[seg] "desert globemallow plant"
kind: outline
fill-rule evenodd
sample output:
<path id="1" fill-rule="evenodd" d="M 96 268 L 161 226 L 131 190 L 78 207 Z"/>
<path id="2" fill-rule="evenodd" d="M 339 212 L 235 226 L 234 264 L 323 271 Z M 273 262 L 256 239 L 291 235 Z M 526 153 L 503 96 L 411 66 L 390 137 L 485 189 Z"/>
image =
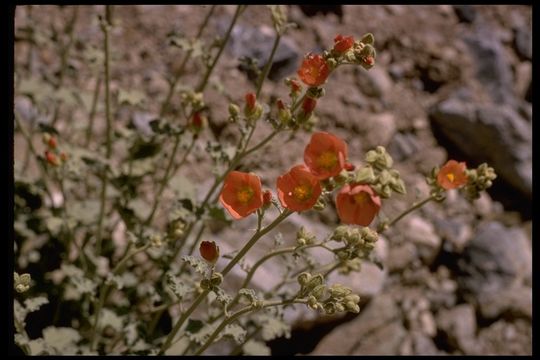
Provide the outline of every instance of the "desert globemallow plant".
<path id="1" fill-rule="evenodd" d="M 23 120 L 25 114 L 15 111 L 16 130 L 27 144 L 28 163 L 15 166 L 15 205 L 14 342 L 26 355 L 97 355 L 118 354 L 141 355 L 207 355 L 212 344 L 229 341 L 228 351 L 233 355 L 270 354 L 266 341 L 290 335 L 292 325 L 284 319 L 284 308 L 303 306 L 322 314 L 359 313 L 361 297 L 347 284 L 330 283 L 328 276 L 334 272 L 353 275 L 370 256 L 380 235 L 401 219 L 430 201 L 443 202 L 448 191 L 460 191 L 471 201 L 492 185 L 496 173 L 485 163 L 474 169 L 452 159 L 426 176 L 431 191 L 426 198 L 412 204 L 391 220 L 380 216 L 387 200 L 406 193 L 406 185 L 385 148 L 379 145 L 365 154 L 352 153 L 344 140 L 330 131 L 317 130 L 317 108 L 327 95 L 324 87 L 343 64 L 368 70 L 377 65 L 374 35 L 336 34 L 333 44 L 320 53 L 307 53 L 300 62 L 295 76 L 284 80 L 281 97 L 272 102 L 262 89 L 282 37 L 295 26 L 288 21 L 285 6 L 268 6 L 275 33 L 272 51 L 254 81 L 254 88 L 246 89 L 240 99 L 231 99 L 223 112 L 237 136 L 235 144 L 207 140 L 212 105 L 205 96 L 209 81 L 236 24 L 248 6 L 238 4 L 223 36 L 210 43 L 202 41 L 205 30 L 218 5 L 209 6 L 195 38 L 181 39 L 172 33 L 169 45 L 181 53 L 180 65 L 167 78 L 168 87 L 159 104 L 159 116 L 149 122 L 149 134 L 144 135 L 115 120 L 116 107 L 129 112 L 141 97 L 140 93 L 111 87 L 111 68 L 119 66 L 116 47 L 118 22 L 110 5 L 97 18 L 103 46 L 83 56 L 92 66 L 97 81 L 86 126 L 74 126 L 63 110 L 81 111 L 58 101 L 62 83 L 42 85 L 54 91 L 57 101 L 24 82 L 16 82 L 16 96 L 27 98 L 34 106 L 57 114 L 50 124 L 31 129 Z M 276 178 L 263 179 L 247 159 L 263 150 L 272 141 L 283 141 L 300 130 L 311 134 L 298 163 L 287 164 Z M 273 247 L 249 265 L 244 257 L 254 247 L 269 243 L 268 234 L 292 215 L 332 208 L 334 203 L 339 224 L 327 234 L 315 234 L 305 228 L 275 238 Z M 214 167 L 207 191 L 198 198 L 182 195 L 189 186 L 181 181 L 189 155 L 200 149 Z M 206 235 L 211 223 L 232 226 L 251 218 L 256 224 L 232 252 L 223 253 L 225 239 L 207 240 Z M 251 284 L 256 272 L 277 257 L 290 258 L 282 274 L 276 274 L 277 284 L 267 291 Z M 28 331 L 29 314 L 48 304 L 54 313 L 41 335 Z M 201 71 L 197 84 L 181 83 L 188 64 L 198 64 Z M 94 126 L 97 103 L 103 99 L 105 125 L 100 134 Z M 271 127 L 270 133 L 255 142 L 253 133 L 262 122 Z M 314 252 L 329 252 L 332 261 L 323 264 L 312 260 Z M 165 195 L 175 182 L 182 183 L 172 204 Z M 231 270 L 243 268 L 240 280 L 231 281 Z M 75 56 L 67 45 L 61 48 L 64 57 Z M 75 11 L 72 26 L 66 28 L 72 38 L 77 15 Z M 35 131 L 42 132 L 42 142 L 34 144 Z M 17 67 L 17 79 L 31 76 Z M 27 176 L 33 168 L 38 178 Z"/>

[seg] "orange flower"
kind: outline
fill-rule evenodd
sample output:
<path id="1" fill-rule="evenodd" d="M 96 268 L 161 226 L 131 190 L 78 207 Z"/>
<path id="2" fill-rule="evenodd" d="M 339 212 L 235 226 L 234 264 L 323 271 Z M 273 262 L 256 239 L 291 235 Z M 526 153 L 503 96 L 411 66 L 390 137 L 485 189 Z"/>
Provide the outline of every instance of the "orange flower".
<path id="1" fill-rule="evenodd" d="M 354 40 L 353 36 L 349 36 L 337 35 L 334 40 L 335 44 L 333 50 L 339 53 L 343 53 L 350 49 L 353 45 L 354 44 Z"/>
<path id="2" fill-rule="evenodd" d="M 203 258 L 210 263 L 215 264 L 215 263 L 218 259 L 220 254 L 219 248 L 215 243 L 214 241 L 202 241 L 200 245 L 199 251 L 202 258 Z"/>
<path id="3" fill-rule="evenodd" d="M 447 190 L 452 189 L 458 188 L 466 184 L 468 180 L 465 170 L 466 170 L 466 166 L 465 162 L 458 162 L 454 160 L 449 160 L 440 170 L 437 175 L 437 182 L 442 188 Z"/>
<path id="4" fill-rule="evenodd" d="M 307 210 L 313 207 L 317 201 L 322 191 L 321 185 L 316 177 L 312 175 L 308 168 L 304 165 L 298 165 L 291 168 L 287 173 L 277 178 L 277 187 L 278 197 L 282 206 L 293 211 L 302 211 Z"/>
<path id="5" fill-rule="evenodd" d="M 346 184 L 337 195 L 336 204 L 338 215 L 342 222 L 348 224 L 354 224 L 364 226 L 368 226 L 373 220 L 375 216 L 379 211 L 381 206 L 381 201 L 380 199 L 369 185 L 353 184 Z"/>
<path id="6" fill-rule="evenodd" d="M 317 132 L 312 135 L 310 142 L 305 148 L 304 157 L 305 163 L 315 177 L 322 180 L 339 174 L 345 166 L 347 155 L 347 146 L 345 142 L 334 135 L 324 132 Z"/>
<path id="7" fill-rule="evenodd" d="M 298 75 L 302 81 L 306 84 L 310 86 L 318 86 L 324 83 L 328 76 L 330 71 L 328 66 L 324 58 L 320 55 L 307 54 L 303 61 L 299 70 L 298 71 Z"/>
<path id="8" fill-rule="evenodd" d="M 259 209 L 263 204 L 263 196 L 261 188 L 261 182 L 259 177 L 253 174 L 236 171 L 231 171 L 226 177 L 222 191 L 220 195 L 220 201 L 234 219 L 240 219 L 245 217 Z"/>

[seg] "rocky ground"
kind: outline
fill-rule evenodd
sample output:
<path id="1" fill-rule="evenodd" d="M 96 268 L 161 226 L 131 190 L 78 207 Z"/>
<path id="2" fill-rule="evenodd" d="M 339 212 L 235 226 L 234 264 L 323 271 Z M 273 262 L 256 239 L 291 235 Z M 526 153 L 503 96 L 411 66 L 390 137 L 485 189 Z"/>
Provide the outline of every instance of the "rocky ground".
<path id="1" fill-rule="evenodd" d="M 368 31 L 374 34 L 378 53 L 376 66 L 368 72 L 354 67 L 339 69 L 328 82 L 325 97 L 318 103 L 316 128 L 333 132 L 347 141 L 352 162 L 360 163 L 366 150 L 384 144 L 396 162 L 409 191 L 407 196 L 384 203 L 384 214 L 391 217 L 428 192 L 424 177 L 434 165 L 443 164 L 449 158 L 465 161 L 471 168 L 487 161 L 500 174 L 492 190 L 471 205 L 458 193 L 450 193 L 444 204 L 430 204 L 398 224 L 378 242 L 377 252 L 384 269 L 368 263 L 357 277 L 335 275 L 334 280 L 351 286 L 364 297 L 360 314 L 339 319 L 317 318 L 311 313 L 290 315 L 297 322 L 291 339 L 281 339 L 270 344 L 274 354 L 473 354 L 532 354 L 532 254 L 531 249 L 532 159 L 532 7 L 523 5 L 477 6 L 338 5 L 334 6 L 289 6 L 290 19 L 299 25 L 284 38 L 263 93 L 267 97 L 286 97 L 287 91 L 281 79 L 294 74 L 304 53 L 330 47 L 336 34 L 360 36 Z M 111 39 L 114 52 L 112 71 L 114 88 L 138 89 L 149 96 L 142 110 L 118 110 L 117 117 L 143 125 L 159 111 L 159 103 L 168 87 L 164 76 L 181 60 L 179 49 L 168 48 L 166 38 L 171 31 L 193 37 L 206 11 L 199 6 L 117 6 L 114 16 L 118 20 Z M 238 136 L 227 122 L 227 97 L 238 102 L 253 85 L 238 59 L 244 55 L 266 60 L 273 41 L 269 12 L 262 6 L 250 6 L 240 21 L 212 79 L 216 85 L 207 91 L 211 131 L 206 136 L 233 142 Z M 264 179 L 265 185 L 273 188 L 275 178 L 294 164 L 302 161 L 303 149 L 310 135 L 302 133 L 292 140 L 277 139 L 265 151 L 249 159 L 247 165 Z M 70 61 L 78 79 L 67 83 L 91 94 L 95 80 L 91 70 L 82 65 L 81 51 L 101 44 L 96 14 L 102 7 L 81 7 L 76 32 L 78 52 Z M 295 216 L 278 230 L 290 242 L 297 224 L 324 236 L 339 222 L 332 208 Z M 200 161 L 205 158 L 203 146 L 189 160 L 189 178 L 199 183 L 198 193 L 203 194 L 212 181 L 207 176 L 211 167 Z M 64 23 L 71 11 L 69 7 L 33 7 L 35 24 Z M 235 248 L 236 235 L 255 225 L 246 220 L 227 230 L 217 228 L 205 238 L 219 238 L 225 251 Z M 234 11 L 234 6 L 218 6 L 205 34 L 223 33 Z M 34 72 L 56 64 L 55 49 L 43 49 L 30 61 Z M 259 272 L 254 282 L 262 288 L 270 288 L 275 264 Z M 29 19 L 24 8 L 17 8 L 16 27 Z M 196 66 L 192 64 L 184 81 L 192 84 L 196 81 Z M 21 62 L 26 61 L 26 47 L 17 45 L 16 54 Z M 262 139 L 271 129 L 261 125 L 253 138 Z M 249 255 L 248 262 L 266 251 L 263 244 Z"/>

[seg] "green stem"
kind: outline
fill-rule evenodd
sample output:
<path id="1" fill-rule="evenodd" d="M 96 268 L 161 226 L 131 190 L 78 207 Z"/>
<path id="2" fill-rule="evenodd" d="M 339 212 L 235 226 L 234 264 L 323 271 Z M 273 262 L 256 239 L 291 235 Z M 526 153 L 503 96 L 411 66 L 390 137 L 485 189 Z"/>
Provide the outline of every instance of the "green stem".
<path id="1" fill-rule="evenodd" d="M 212 344 L 214 340 L 225 327 L 235 321 L 241 316 L 248 313 L 253 311 L 257 311 L 263 308 L 293 304 L 298 303 L 306 303 L 306 300 L 302 299 L 291 299 L 287 300 L 282 300 L 270 301 L 264 302 L 261 307 L 257 307 L 249 306 L 245 308 L 238 311 L 229 317 L 223 320 L 220 324 L 207 340 L 195 354 L 196 355 L 200 355 Z"/>
<path id="2" fill-rule="evenodd" d="M 175 90 L 176 85 L 178 82 L 184 71 L 184 69 L 193 52 L 193 48 L 191 47 L 185 55 L 181 64 L 175 74 L 170 86 L 164 102 L 161 107 L 160 113 L 160 117 L 163 117 L 167 110 Z M 203 22 L 199 28 L 195 39 L 198 40 L 202 34 L 207 25 L 209 20 L 214 12 L 216 5 L 212 5 Z"/>
<path id="3" fill-rule="evenodd" d="M 162 346 L 159 354 L 157 355 L 162 355 L 170 346 L 175 336 L 178 332 L 184 323 L 191 314 L 197 307 L 206 297 L 210 290 L 204 290 L 194 301 L 190 307 L 190 308 L 185 311 L 181 316 L 173 329 Z"/>
<path id="4" fill-rule="evenodd" d="M 73 15 L 70 21 L 66 26 L 64 32 L 68 34 L 68 40 L 66 45 L 62 47 L 61 54 L 61 62 L 59 74 L 58 78 L 58 82 L 55 87 L 57 89 L 61 88 L 64 79 L 65 71 L 67 68 L 67 62 L 69 53 L 73 43 L 74 35 L 74 31 L 75 25 L 78 15 L 79 7 L 75 6 L 73 11 Z M 57 103 L 51 123 L 53 127 L 56 125 L 58 118 L 59 113 L 60 103 Z"/>
<path id="5" fill-rule="evenodd" d="M 51 203 L 51 207 L 55 208 L 54 207 L 54 203 L 52 194 L 49 189 L 47 185 L 46 180 L 48 177 L 46 168 L 44 164 L 38 160 L 38 155 L 31 138 L 24 128 L 17 114 L 14 116 L 17 127 L 25 139 L 28 145 L 29 150 L 35 157 L 38 164 L 38 167 L 41 173 L 41 177 L 44 182 L 44 187 L 45 191 L 48 196 Z"/>
<path id="6" fill-rule="evenodd" d="M 430 196 L 419 202 L 414 204 L 408 209 L 403 212 L 395 218 L 389 222 L 381 224 L 379 231 L 379 233 L 381 233 L 385 231 L 396 223 L 404 217 L 415 210 L 421 207 L 430 201 L 435 199 L 435 195 L 430 195 Z"/>
<path id="7" fill-rule="evenodd" d="M 262 89 L 262 86 L 270 70 L 273 60 L 275 54 L 279 44 L 281 37 L 282 36 L 278 33 L 277 32 L 269 58 L 265 66 L 258 82 L 256 94 L 256 98 L 258 98 Z"/>
<path id="8" fill-rule="evenodd" d="M 106 4 L 106 14 L 104 22 L 101 24 L 101 28 L 104 35 L 104 50 L 105 90 L 106 129 L 106 158 L 108 161 L 111 157 L 112 147 L 112 122 L 110 104 L 110 44 L 109 33 L 112 25 L 111 6 Z M 105 213 L 107 182 L 107 172 L 105 168 L 102 174 L 102 186 L 100 198 L 100 210 L 98 220 L 97 240 L 96 247 L 96 254 L 100 255 L 101 251 L 103 227 L 103 222 Z"/>
<path id="9" fill-rule="evenodd" d="M 91 343 L 91 349 L 94 350 L 97 344 L 97 331 L 99 322 L 100 314 L 106 300 L 109 290 L 111 286 L 104 281 L 100 289 L 100 295 L 98 304 L 96 308 L 92 333 L 90 341 Z M 123 269 L 129 260 L 137 254 L 147 250 L 151 246 L 150 242 L 139 249 L 134 250 L 128 253 L 115 267 L 112 272 L 113 276 L 118 275 Z"/>
<path id="10" fill-rule="evenodd" d="M 221 273 L 224 278 L 259 239 L 277 226 L 282 221 L 292 214 L 294 212 L 285 209 L 274 221 L 260 231 L 256 232 L 248 242 L 233 259 L 232 259 Z M 177 333 L 183 324 L 200 303 L 206 296 L 210 290 L 206 290 L 196 298 L 188 310 L 184 312 L 167 338 L 160 351 L 162 355 L 170 346 Z"/>
<path id="11" fill-rule="evenodd" d="M 88 149 L 92 135 L 95 116 L 96 113 L 98 100 L 101 86 L 102 79 L 99 75 L 96 81 L 96 82 L 94 91 L 93 96 L 91 108 L 89 115 L 89 121 L 88 126 L 86 132 L 86 137 L 84 147 Z"/>
<path id="12" fill-rule="evenodd" d="M 169 177 L 174 163 L 175 157 L 178 147 L 180 143 L 180 135 L 176 135 L 174 146 L 164 175 L 161 180 L 157 194 L 155 196 L 153 204 L 152 209 L 148 217 L 144 222 L 147 226 L 151 222 L 154 216 L 156 211 L 163 192 L 170 179 Z M 185 162 L 187 158 L 194 146 L 195 142 L 195 136 L 193 136 L 191 142 L 182 159 L 180 163 L 177 167 L 177 169 L 181 167 Z"/>
<path id="13" fill-rule="evenodd" d="M 197 87 L 195 92 L 202 92 L 206 86 L 208 82 L 209 78 L 221 55 L 230 37 L 233 28 L 239 16 L 243 10 L 243 5 L 238 5 L 234 16 L 230 24 L 225 36 L 220 45 L 218 52 L 215 57 L 212 63 L 208 68 L 203 79 Z"/>

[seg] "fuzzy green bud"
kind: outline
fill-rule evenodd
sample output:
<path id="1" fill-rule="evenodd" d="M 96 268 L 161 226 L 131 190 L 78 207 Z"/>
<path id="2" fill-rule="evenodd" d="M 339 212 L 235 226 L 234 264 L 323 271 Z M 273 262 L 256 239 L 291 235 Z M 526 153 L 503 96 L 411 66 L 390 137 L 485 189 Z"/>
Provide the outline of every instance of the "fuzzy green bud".
<path id="1" fill-rule="evenodd" d="M 317 299 L 313 296 L 309 296 L 307 301 L 307 305 L 311 308 L 315 310 L 319 308 L 319 304 Z"/>
<path id="2" fill-rule="evenodd" d="M 331 237 L 332 240 L 340 242 L 345 240 L 348 236 L 350 227 L 345 225 L 341 225 L 337 227 L 336 227 Z"/>
<path id="3" fill-rule="evenodd" d="M 304 286 L 308 284 L 308 283 L 311 279 L 312 275 L 306 272 L 302 272 L 304 273 L 299 274 L 297 278 L 298 283 L 303 287 Z"/>
<path id="4" fill-rule="evenodd" d="M 329 289 L 329 290 L 331 297 L 336 298 L 342 298 L 350 294 L 351 294 L 352 290 L 340 284 L 333 284 Z"/>
<path id="5" fill-rule="evenodd" d="M 374 183 L 376 179 L 375 176 L 373 169 L 371 166 L 365 166 L 356 171 L 354 179 L 356 183 L 365 184 L 370 184 Z"/>
<path id="6" fill-rule="evenodd" d="M 318 285 L 312 290 L 311 295 L 317 299 L 321 299 L 322 295 L 323 296 L 326 289 L 326 286 L 324 285 Z"/>
<path id="7" fill-rule="evenodd" d="M 361 38 L 360 42 L 364 43 L 365 44 L 373 45 L 375 41 L 373 34 L 369 33 L 367 33 Z"/>

